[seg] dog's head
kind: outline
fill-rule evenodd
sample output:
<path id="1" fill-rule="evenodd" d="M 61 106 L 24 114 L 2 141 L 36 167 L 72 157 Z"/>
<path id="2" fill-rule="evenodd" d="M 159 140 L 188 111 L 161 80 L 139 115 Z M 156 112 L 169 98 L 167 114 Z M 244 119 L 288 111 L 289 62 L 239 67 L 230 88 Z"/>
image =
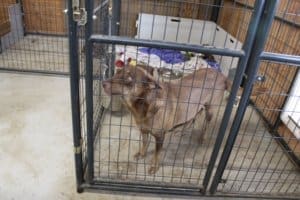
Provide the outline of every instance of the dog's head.
<path id="1" fill-rule="evenodd" d="M 148 91 L 154 89 L 161 89 L 160 85 L 154 80 L 153 76 L 142 67 L 138 66 L 133 66 L 127 65 L 122 68 L 116 71 L 115 75 L 110 79 L 102 82 L 102 85 L 104 89 L 105 93 L 109 94 L 110 95 L 115 95 L 134 96 L 139 97 L 143 94 L 144 94 Z"/>

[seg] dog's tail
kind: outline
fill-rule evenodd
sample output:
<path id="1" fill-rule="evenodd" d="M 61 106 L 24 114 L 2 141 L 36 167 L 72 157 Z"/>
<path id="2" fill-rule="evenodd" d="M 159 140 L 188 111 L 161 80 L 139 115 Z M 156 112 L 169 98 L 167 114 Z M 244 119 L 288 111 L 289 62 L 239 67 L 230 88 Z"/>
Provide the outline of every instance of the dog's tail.
<path id="1" fill-rule="evenodd" d="M 256 96 L 267 93 L 270 91 L 268 88 L 259 86 L 260 87 L 256 87 L 254 86 L 252 91 L 251 96 Z M 225 82 L 226 86 L 226 90 L 230 92 L 232 85 L 233 84 L 231 80 L 227 79 L 226 80 Z M 243 91 L 243 88 L 239 87 L 238 91 L 237 96 L 241 96 Z"/>

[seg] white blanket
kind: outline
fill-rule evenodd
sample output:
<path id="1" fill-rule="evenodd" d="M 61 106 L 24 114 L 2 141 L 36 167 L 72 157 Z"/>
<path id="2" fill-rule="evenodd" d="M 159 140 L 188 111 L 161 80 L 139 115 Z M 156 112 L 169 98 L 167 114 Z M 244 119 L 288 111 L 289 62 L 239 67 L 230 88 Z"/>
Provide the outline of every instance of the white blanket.
<path id="1" fill-rule="evenodd" d="M 202 68 L 206 68 L 210 67 L 205 60 L 201 57 L 203 55 L 199 53 L 192 57 L 188 60 L 184 62 L 180 63 L 172 64 L 166 63 L 165 61 L 161 60 L 159 56 L 152 54 L 144 53 L 139 51 L 138 48 L 140 47 L 132 46 L 116 45 L 116 55 L 117 53 L 116 60 L 120 59 L 125 62 L 125 64 L 129 57 L 130 58 L 137 61 L 138 64 L 145 64 L 155 68 L 165 68 L 170 69 L 175 72 L 190 73 L 197 69 Z"/>

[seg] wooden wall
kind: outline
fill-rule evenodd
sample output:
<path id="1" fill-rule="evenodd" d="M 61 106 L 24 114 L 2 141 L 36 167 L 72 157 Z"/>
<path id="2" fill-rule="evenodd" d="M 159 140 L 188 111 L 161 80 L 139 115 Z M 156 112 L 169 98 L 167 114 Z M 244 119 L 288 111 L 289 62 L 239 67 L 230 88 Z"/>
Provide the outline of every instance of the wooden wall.
<path id="1" fill-rule="evenodd" d="M 300 144 L 299 140 L 297 140 L 291 131 L 283 124 L 281 124 L 278 131 L 279 133 L 283 138 L 286 143 L 294 153 L 299 160 L 300 158 Z"/>
<path id="2" fill-rule="evenodd" d="M 25 29 L 26 32 L 44 33 L 55 34 L 62 34 L 66 33 L 66 22 L 65 15 L 63 11 L 66 6 L 66 2 L 61 0 L 23 0 L 24 19 Z"/>
<path id="3" fill-rule="evenodd" d="M 136 26 L 135 26 L 138 15 L 138 13 L 147 13 L 151 14 L 164 15 L 178 17 L 182 17 L 198 19 L 204 19 L 208 20 L 210 19 L 212 7 L 211 4 L 214 1 L 204 0 L 199 0 L 180 2 L 173 1 L 155 0 L 122 0 L 121 7 L 120 33 L 120 35 L 133 37 L 136 33 Z"/>
<path id="4" fill-rule="evenodd" d="M 10 26 L 11 26 L 9 19 L 8 8 L 9 5 L 14 3 L 16 1 L 12 0 L 2 0 L 0 3 L 0 37 L 1 37 L 6 34 L 10 32 L 11 28 Z"/>
<path id="5" fill-rule="evenodd" d="M 297 73 L 297 68 L 282 64 L 267 62 L 262 62 L 258 73 L 266 76 L 266 80 L 262 85 L 270 89 L 271 93 L 270 95 L 263 95 L 253 100 L 256 106 L 261 110 L 263 115 L 273 126 L 279 117 L 290 88 L 293 83 L 293 79 Z M 300 42 L 300 32 L 299 27 L 294 26 L 276 19 L 273 23 L 271 29 L 266 45 L 265 50 L 271 52 L 295 55 L 300 55 L 299 40 Z M 219 20 L 219 24 L 226 30 L 242 42 L 244 42 L 251 15 L 248 9 L 235 3 L 231 0 L 225 0 L 224 5 L 225 7 L 221 9 Z M 290 21 L 299 23 L 300 19 L 295 14 L 300 8 L 300 1 L 296 0 L 292 0 L 288 1 L 281 1 L 276 15 Z M 300 142 L 296 140 L 290 131 L 286 128 L 284 124 L 281 124 L 279 132 L 282 136 L 288 136 L 295 139 L 287 141 L 287 142 L 293 150 L 296 145 L 298 156 L 300 149 Z M 253 6 L 254 0 L 237 0 L 243 3 L 248 3 Z"/>
<path id="6" fill-rule="evenodd" d="M 66 6 L 66 1 L 58 0 L 22 0 L 22 3 L 24 15 L 23 20 L 24 18 L 24 25 L 26 33 L 27 32 L 42 33 L 57 34 L 65 34 L 67 29 L 66 28 L 66 17 L 63 11 Z M 17 3 L 15 0 L 0 0 L 0 18 L 7 17 L 7 6 Z"/>

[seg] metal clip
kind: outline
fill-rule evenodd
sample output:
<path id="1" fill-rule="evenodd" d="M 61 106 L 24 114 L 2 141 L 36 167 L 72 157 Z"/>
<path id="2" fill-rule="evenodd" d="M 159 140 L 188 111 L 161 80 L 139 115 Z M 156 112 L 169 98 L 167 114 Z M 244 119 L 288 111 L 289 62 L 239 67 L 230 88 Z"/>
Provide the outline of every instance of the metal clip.
<path id="1" fill-rule="evenodd" d="M 80 145 L 78 146 L 74 146 L 74 152 L 75 154 L 79 154 L 82 153 L 82 147 L 83 141 L 81 138 L 80 143 Z"/>
<path id="2" fill-rule="evenodd" d="M 77 22 L 79 26 L 84 26 L 87 22 L 87 13 L 85 8 L 80 8 L 80 4 L 79 0 L 73 0 L 72 4 L 73 10 L 73 20 Z"/>

